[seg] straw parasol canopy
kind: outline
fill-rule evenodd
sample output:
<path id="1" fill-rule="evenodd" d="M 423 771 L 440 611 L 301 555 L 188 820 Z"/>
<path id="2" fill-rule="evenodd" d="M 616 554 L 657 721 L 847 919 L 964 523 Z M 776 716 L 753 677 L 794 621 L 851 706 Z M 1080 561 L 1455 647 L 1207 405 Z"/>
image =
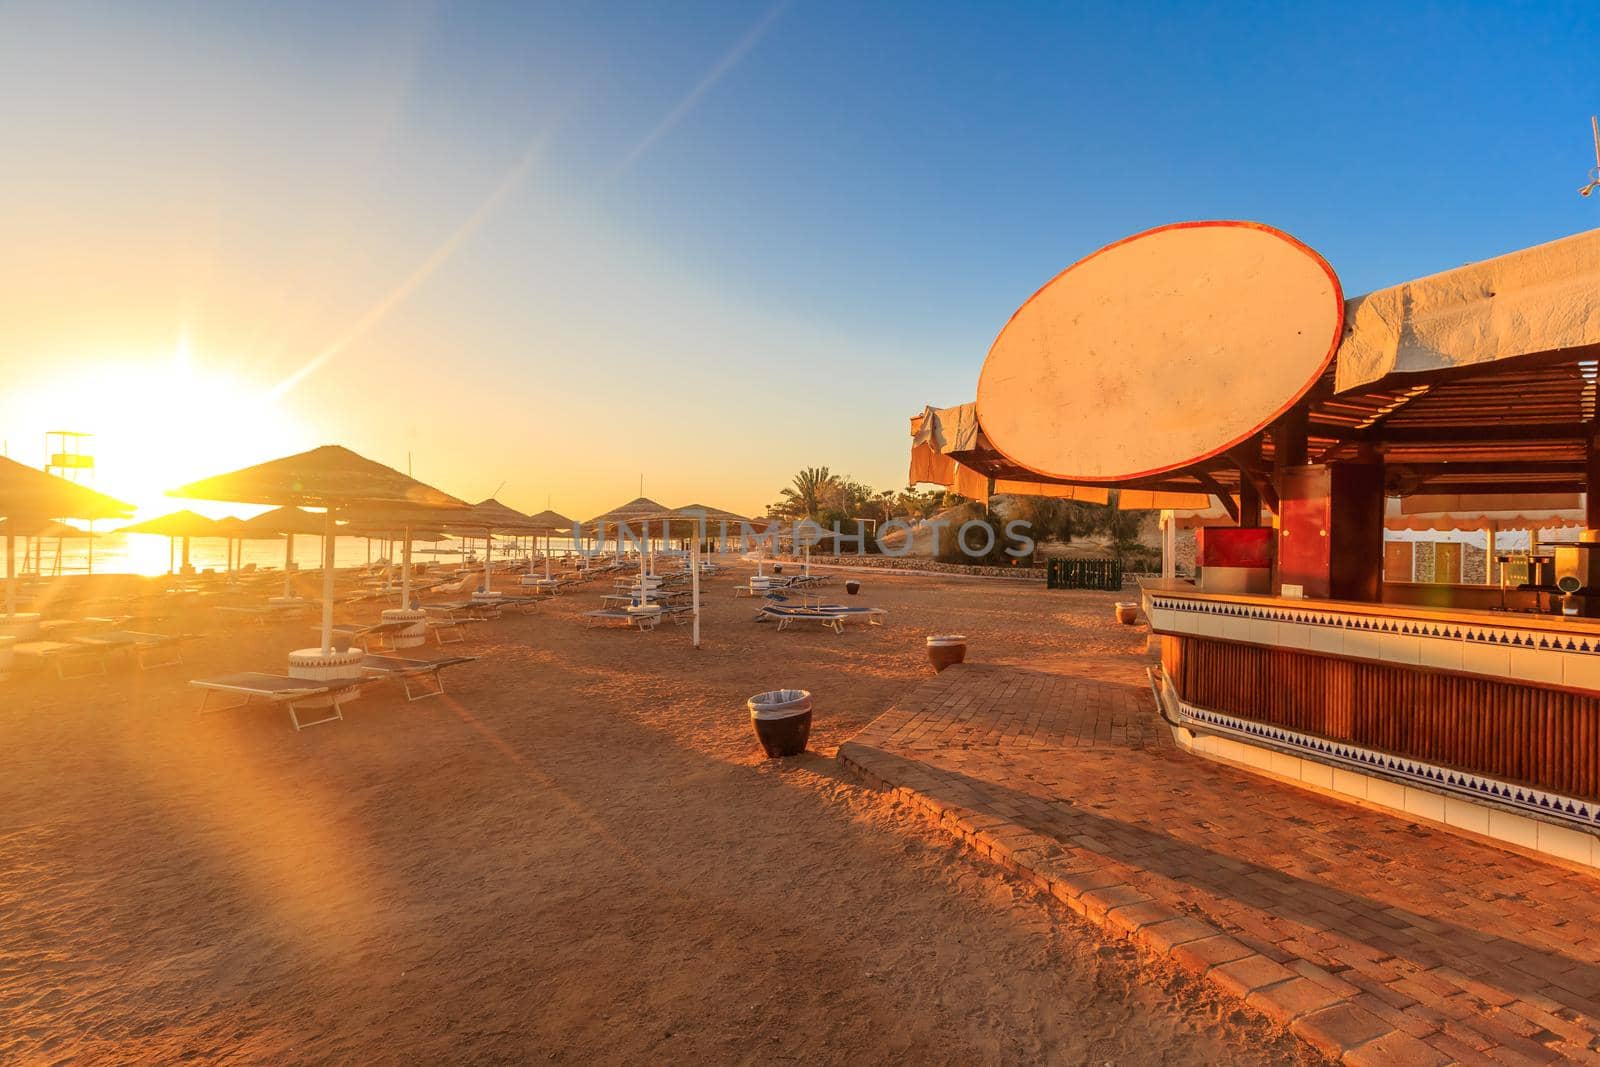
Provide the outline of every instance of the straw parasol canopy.
<path id="1" fill-rule="evenodd" d="M 583 525 L 592 527 L 599 533 L 603 534 L 607 529 L 616 529 L 624 526 L 634 531 L 642 530 L 645 522 L 669 510 L 663 505 L 646 497 L 639 497 L 590 520 Z"/>
<path id="2" fill-rule="evenodd" d="M 693 537 L 719 530 L 724 523 L 731 529 L 737 529 L 743 524 L 755 529 L 756 523 L 750 518 L 722 509 L 700 504 L 692 504 L 665 510 L 645 517 L 645 521 L 651 524 L 653 529 L 657 523 L 675 537 Z"/>
<path id="3" fill-rule="evenodd" d="M 395 527 L 351 524 L 340 528 L 341 535 L 393 541 L 408 540 L 412 543 L 437 543 L 450 540 L 449 535 L 438 530 L 410 529 Z"/>
<path id="4" fill-rule="evenodd" d="M 19 519 L 0 519 L 0 535 L 8 535 L 39 538 L 69 538 L 80 537 L 85 538 L 103 536 L 80 528 L 52 520 L 28 517 Z"/>
<path id="5" fill-rule="evenodd" d="M 538 526 L 553 532 L 570 532 L 575 525 L 575 521 L 563 515 L 552 510 L 547 509 L 529 517 L 531 521 Z"/>
<path id="6" fill-rule="evenodd" d="M 325 523 L 322 515 L 307 512 L 298 507 L 283 506 L 243 521 L 241 525 L 243 529 L 266 535 L 291 534 L 319 535 L 323 533 Z"/>
<path id="7" fill-rule="evenodd" d="M 469 504 L 380 463 L 369 460 L 342 446 L 329 445 L 185 485 L 168 494 L 179 497 L 243 503 L 341 509 L 356 505 L 395 504 L 448 510 L 468 508 Z"/>
<path id="8" fill-rule="evenodd" d="M 216 531 L 217 521 L 186 509 L 120 528 L 114 532 L 121 534 L 137 533 L 179 538 L 223 536 Z"/>
<path id="9" fill-rule="evenodd" d="M 403 506 L 443 511 L 466 510 L 470 504 L 341 446 L 329 445 L 185 485 L 170 494 L 175 496 L 255 504 L 324 507 L 322 654 L 325 658 L 332 653 L 333 571 L 333 547 L 337 510 L 358 506 Z"/>
<path id="10" fill-rule="evenodd" d="M 173 571 L 174 543 L 181 539 L 182 547 L 182 569 L 186 574 L 190 568 L 190 539 L 196 537 L 225 536 L 217 532 L 217 521 L 186 509 L 120 528 L 115 532 L 123 534 L 145 534 L 169 537 L 169 572 Z"/>
<path id="11" fill-rule="evenodd" d="M 5 457 L 0 457 L 0 517 L 73 518 L 86 519 L 127 518 L 135 511 L 134 506 L 92 489 L 29 467 Z"/>
<path id="12" fill-rule="evenodd" d="M 102 518 L 128 518 L 135 510 L 132 505 L 70 481 L 31 468 L 5 457 L 0 457 L 0 517 L 32 519 L 82 518 L 92 520 Z M 16 592 L 14 546 L 15 532 L 8 528 L 5 534 L 7 583 L 5 603 L 7 616 L 16 612 Z"/>
<path id="13" fill-rule="evenodd" d="M 442 517 L 439 525 L 448 528 L 486 529 L 494 532 L 517 533 L 533 532 L 541 529 L 531 516 L 505 505 L 492 497 L 471 506 L 471 510 L 453 513 Z"/>

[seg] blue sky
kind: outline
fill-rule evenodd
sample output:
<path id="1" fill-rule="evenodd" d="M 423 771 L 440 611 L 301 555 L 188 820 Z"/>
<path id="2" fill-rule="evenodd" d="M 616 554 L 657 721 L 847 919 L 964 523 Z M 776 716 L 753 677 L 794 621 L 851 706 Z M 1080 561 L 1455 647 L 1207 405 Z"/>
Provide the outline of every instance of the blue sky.
<path id="1" fill-rule="evenodd" d="M 1350 295 L 1599 225 L 1600 201 L 1574 195 L 1594 162 L 1587 117 L 1600 108 L 1600 11 L 1593 4 L 1427 6 L 858 4 L 797 1 L 787 4 L 0 4 L 0 179 L 8 187 L 0 220 L 14 254 L 0 273 L 0 370 L 23 386 L 0 411 L 13 454 L 26 459 L 43 422 L 114 421 L 114 395 L 82 408 L 85 366 L 118 363 L 160 373 L 180 337 L 189 360 L 262 403 L 261 432 L 233 453 L 339 441 L 394 463 L 411 452 L 421 473 L 455 492 L 590 514 L 632 495 L 642 472 L 652 496 L 755 510 L 801 465 L 824 464 L 888 488 L 904 480 L 905 419 L 923 406 L 970 400 L 985 350 L 1012 311 L 1045 280 L 1104 243 L 1159 224 L 1203 217 L 1253 218 L 1286 229 L 1325 254 Z M 204 455 L 173 460 L 172 482 L 215 472 Z M 137 449 L 114 425 L 102 447 Z"/>

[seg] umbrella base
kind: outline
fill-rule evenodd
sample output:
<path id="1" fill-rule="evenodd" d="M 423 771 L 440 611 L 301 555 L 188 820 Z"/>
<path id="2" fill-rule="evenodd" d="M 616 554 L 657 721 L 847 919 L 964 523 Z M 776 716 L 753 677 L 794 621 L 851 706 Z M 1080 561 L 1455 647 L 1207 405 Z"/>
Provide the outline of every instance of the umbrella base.
<path id="1" fill-rule="evenodd" d="M 291 677 L 322 681 L 352 681 L 361 679 L 360 664 L 365 655 L 363 650 L 353 648 L 343 652 L 336 650 L 325 652 L 319 648 L 298 649 L 289 653 L 288 673 Z"/>
<path id="2" fill-rule="evenodd" d="M 421 610 L 403 609 L 385 609 L 381 616 L 384 622 L 411 622 L 413 625 L 397 633 L 389 639 L 390 646 L 397 649 L 416 647 L 425 643 L 427 637 L 426 612 Z"/>
<path id="3" fill-rule="evenodd" d="M 472 593 L 470 598 L 473 603 L 493 603 L 501 598 L 502 593 L 495 591 L 477 591 Z"/>

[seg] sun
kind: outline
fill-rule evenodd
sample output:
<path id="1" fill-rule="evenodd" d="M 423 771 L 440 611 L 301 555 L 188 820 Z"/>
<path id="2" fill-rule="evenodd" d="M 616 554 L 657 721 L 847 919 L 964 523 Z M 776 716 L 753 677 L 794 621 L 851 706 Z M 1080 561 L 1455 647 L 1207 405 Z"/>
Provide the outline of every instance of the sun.
<path id="1" fill-rule="evenodd" d="M 46 429 L 92 433 L 84 448 L 95 457 L 94 487 L 138 506 L 140 519 L 192 505 L 166 496 L 168 490 L 193 480 L 304 448 L 305 436 L 297 420 L 285 413 L 285 401 L 271 397 L 269 389 L 193 357 L 181 345 L 176 353 L 166 359 L 106 358 L 74 373 L 70 381 L 39 382 L 31 405 L 36 414 L 50 413 L 51 423 Z M 217 513 L 244 513 L 247 509 L 233 507 Z"/>

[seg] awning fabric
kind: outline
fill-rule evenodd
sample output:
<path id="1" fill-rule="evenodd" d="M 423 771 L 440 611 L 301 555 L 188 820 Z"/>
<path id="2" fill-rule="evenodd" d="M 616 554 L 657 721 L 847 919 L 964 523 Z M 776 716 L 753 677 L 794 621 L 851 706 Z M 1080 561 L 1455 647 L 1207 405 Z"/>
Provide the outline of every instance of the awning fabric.
<path id="1" fill-rule="evenodd" d="M 1388 374 L 1433 371 L 1600 344 L 1600 228 L 1380 290 L 1347 302 L 1345 339 L 1336 355 L 1336 391 L 1342 392 L 1382 379 Z"/>

